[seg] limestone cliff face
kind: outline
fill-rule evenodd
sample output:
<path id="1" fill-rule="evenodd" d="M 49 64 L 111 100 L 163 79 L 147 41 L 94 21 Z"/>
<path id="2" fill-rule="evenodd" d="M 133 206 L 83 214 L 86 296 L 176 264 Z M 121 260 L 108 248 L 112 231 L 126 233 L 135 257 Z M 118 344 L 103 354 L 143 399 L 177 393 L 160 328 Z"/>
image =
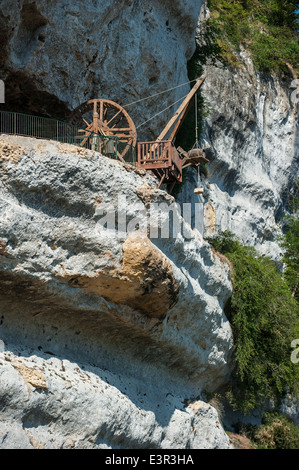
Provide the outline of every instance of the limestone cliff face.
<path id="1" fill-rule="evenodd" d="M 186 63 L 195 50 L 194 36 L 202 0 L 137 1 L 133 0 L 86 0 L 83 5 L 81 0 L 64 0 L 58 4 L 44 0 L 22 0 L 18 2 L 11 0 L 1 0 L 0 5 L 1 57 L 1 79 L 5 79 L 7 106 L 15 111 L 43 114 L 65 119 L 69 111 L 91 98 L 107 98 L 124 105 L 188 81 Z M 187 86 L 127 108 L 137 126 L 187 93 Z M 174 111 L 172 109 L 140 129 L 139 136 L 156 137 Z"/>
<path id="2" fill-rule="evenodd" d="M 215 391 L 228 381 L 233 343 L 231 329 L 223 310 L 232 293 L 229 265 L 213 252 L 201 235 L 213 236 L 219 229 L 233 231 L 246 243 L 255 246 L 263 253 L 279 259 L 280 251 L 275 239 L 280 229 L 280 220 L 298 176 L 298 106 L 291 99 L 290 83 L 258 74 L 245 51 L 240 58 L 242 65 L 239 69 L 206 66 L 207 79 L 202 91 L 210 111 L 205 124 L 204 144 L 209 160 L 209 178 L 202 177 L 203 197 L 192 193 L 198 182 L 194 171 L 188 171 L 178 202 L 191 202 L 192 227 L 197 217 L 197 232 L 183 219 L 171 196 L 157 189 L 157 181 L 150 175 L 86 150 L 66 145 L 18 137 L 0 136 L 0 448 L 226 448 L 230 446 L 215 409 L 203 401 L 205 391 Z M 194 50 L 195 30 L 203 0 L 133 1 L 96 0 L 78 1 L 48 2 L 44 0 L 2 0 L 0 4 L 1 76 L 6 85 L 6 109 L 67 119 L 69 111 L 88 99 L 104 97 L 125 105 L 188 81 L 186 65 Z M 137 126 L 186 94 L 190 88 L 186 86 L 126 108 Z M 180 236 L 154 237 L 147 224 L 149 217 L 156 224 L 167 215 L 156 206 L 172 206 L 174 217 L 183 224 Z M 173 113 L 173 107 L 137 131 L 139 140 L 155 138 Z"/>
<path id="3" fill-rule="evenodd" d="M 230 325 L 224 314 L 224 307 L 231 294 L 230 270 L 228 264 L 213 253 L 198 231 L 192 229 L 180 215 L 173 198 L 163 191 L 156 189 L 157 180 L 149 174 L 87 150 L 63 144 L 13 136 L 0 136 L 0 204 L 1 218 L 0 241 L 0 336 L 2 348 L 0 355 L 0 447 L 56 447 L 193 448 L 227 448 L 229 444 L 215 409 L 202 401 L 202 392 L 215 390 L 228 380 L 230 369 L 230 360 L 233 342 Z M 172 206 L 174 217 L 181 222 L 181 233 L 164 238 L 150 235 L 148 217 L 154 225 L 168 215 L 161 205 Z"/>
<path id="4" fill-rule="evenodd" d="M 0 136 L 0 413 L 0 448 L 228 448 L 230 444 L 215 409 L 202 401 L 203 391 L 214 391 L 228 380 L 232 345 L 231 329 L 223 310 L 232 292 L 229 267 L 182 218 L 178 209 L 173 207 L 174 217 L 182 223 L 182 235 L 155 238 L 148 231 L 146 222 L 150 213 L 155 223 L 168 215 L 151 204 L 173 205 L 174 200 L 163 191 L 156 190 L 157 182 L 152 176 L 85 150 L 60 144 L 17 137 Z M 194 50 L 194 35 L 202 2 L 198 0 L 134 1 L 95 0 L 51 2 L 43 0 L 1 0 L 0 5 L 0 77 L 6 84 L 6 102 L 2 109 L 67 119 L 69 111 L 91 98 L 107 98 L 124 105 L 188 81 L 186 65 Z M 186 94 L 190 88 L 186 86 L 126 108 L 137 126 Z M 137 132 L 139 139 L 156 137 L 175 110 L 171 108 Z M 114 211 L 117 225 L 111 228 L 111 218 L 104 227 L 102 218 Z"/>
<path id="5" fill-rule="evenodd" d="M 209 237 L 219 230 L 229 230 L 236 234 L 244 243 L 254 246 L 263 254 L 279 259 L 282 253 L 277 242 L 277 237 L 280 233 L 282 216 L 288 208 L 291 194 L 295 193 L 296 181 L 299 176 L 299 150 L 298 100 L 294 100 L 293 77 L 287 78 L 283 81 L 276 76 L 262 75 L 255 70 L 247 51 L 240 54 L 240 65 L 239 69 L 206 66 L 207 78 L 203 90 L 210 116 L 206 119 L 204 141 L 210 161 L 208 183 L 205 187 L 206 223 L 206 233 Z M 210 223 L 213 210 L 215 214 L 215 223 Z"/>

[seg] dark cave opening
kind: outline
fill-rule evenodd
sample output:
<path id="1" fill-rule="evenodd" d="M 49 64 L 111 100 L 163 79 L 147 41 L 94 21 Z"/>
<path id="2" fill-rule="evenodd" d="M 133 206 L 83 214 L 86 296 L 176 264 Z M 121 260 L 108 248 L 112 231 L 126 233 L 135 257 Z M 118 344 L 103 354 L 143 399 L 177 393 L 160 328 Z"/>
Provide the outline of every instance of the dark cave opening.
<path id="1" fill-rule="evenodd" d="M 62 101 L 54 95 L 45 91 L 39 90 L 32 79 L 22 72 L 12 72 L 14 73 L 9 73 L 5 79 L 5 103 L 0 105 L 0 111 L 8 111 L 58 119 L 66 122 L 70 112 L 65 102 Z"/>

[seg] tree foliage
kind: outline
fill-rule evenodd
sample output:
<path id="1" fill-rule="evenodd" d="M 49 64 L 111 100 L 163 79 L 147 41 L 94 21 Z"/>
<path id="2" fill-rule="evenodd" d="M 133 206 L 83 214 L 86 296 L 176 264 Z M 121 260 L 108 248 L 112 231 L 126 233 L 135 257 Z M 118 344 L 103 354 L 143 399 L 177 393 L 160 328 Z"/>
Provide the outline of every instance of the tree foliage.
<path id="1" fill-rule="evenodd" d="M 292 215 L 288 215 L 285 217 L 286 227 L 284 236 L 281 239 L 281 245 L 284 252 L 283 262 L 285 263 L 284 273 L 284 277 L 290 288 L 295 299 L 299 302 L 299 220 L 298 216 L 299 208 L 299 199 L 298 195 L 299 189 L 299 181 L 296 181 L 295 195 L 291 196 L 290 205 L 293 211 Z"/>
<path id="2" fill-rule="evenodd" d="M 237 52 L 242 44 L 250 51 L 254 64 L 258 70 L 267 72 L 274 71 L 284 71 L 289 73 L 292 67 L 298 70 L 299 66 L 298 0 L 210 0 L 211 17 L 208 21 L 209 28 L 212 32 L 216 43 L 221 49 L 220 55 L 228 62 L 236 65 L 237 58 L 233 52 Z"/>
<path id="3" fill-rule="evenodd" d="M 285 416 L 278 413 L 273 412 L 271 413 L 265 413 L 261 426 L 253 431 L 252 440 L 257 443 L 260 449 L 299 449 L 299 427 L 297 426 Z"/>
<path id="4" fill-rule="evenodd" d="M 299 386 L 299 367 L 290 360 L 292 339 L 299 338 L 299 317 L 298 304 L 292 295 L 289 286 L 277 270 L 275 263 L 268 258 L 260 256 L 252 247 L 243 246 L 230 232 L 224 232 L 210 241 L 214 248 L 228 258 L 233 266 L 233 286 L 234 290 L 229 309 L 227 313 L 232 326 L 234 337 L 234 365 L 231 390 L 228 394 L 231 404 L 240 411 L 246 413 L 257 407 L 267 399 L 280 400 L 287 389 L 297 391 Z"/>
<path id="5" fill-rule="evenodd" d="M 299 219 L 295 217 L 288 217 L 288 226 L 284 237 L 281 244 L 285 251 L 283 260 L 285 264 L 284 277 L 290 288 L 292 292 L 292 294 L 296 299 L 299 303 Z"/>

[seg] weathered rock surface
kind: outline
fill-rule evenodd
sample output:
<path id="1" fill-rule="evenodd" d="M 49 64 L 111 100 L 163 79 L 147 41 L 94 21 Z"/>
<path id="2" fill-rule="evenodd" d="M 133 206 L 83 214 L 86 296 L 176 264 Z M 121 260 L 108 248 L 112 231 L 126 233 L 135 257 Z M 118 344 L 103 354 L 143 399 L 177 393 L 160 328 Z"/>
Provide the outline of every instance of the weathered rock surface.
<path id="1" fill-rule="evenodd" d="M 36 356 L 31 354 L 27 358 L 10 353 L 0 353 L 1 412 L 0 431 L 0 448 L 11 449 L 100 448 L 125 448 L 129 449 L 150 448 L 175 449 L 198 448 L 229 448 L 228 440 L 222 429 L 217 412 L 212 406 L 198 400 L 188 404 L 182 402 L 182 396 L 174 396 L 169 389 L 157 387 L 155 383 L 146 383 L 147 387 L 135 377 L 121 377 L 110 372 L 94 367 L 83 368 L 79 365 L 64 359 Z"/>
<path id="2" fill-rule="evenodd" d="M 0 209 L 1 213 L 0 248 L 0 338 L 5 350 L 1 355 L 0 378 L 0 447 L 115 447 L 132 448 L 227 448 L 229 444 L 216 412 L 211 406 L 200 402 L 203 390 L 216 391 L 229 377 L 232 346 L 231 328 L 224 314 L 224 307 L 231 294 L 230 267 L 214 254 L 197 230 L 193 230 L 180 215 L 172 197 L 163 191 L 156 189 L 157 181 L 150 175 L 90 151 L 63 144 L 19 137 L 0 136 Z M 160 204 L 172 206 L 174 218 L 181 222 L 181 233 L 164 238 L 149 236 L 160 216 L 162 222 L 167 221 L 168 213 Z M 114 230 L 108 217 L 111 213 L 115 215 L 118 230 Z M 109 227 L 103 226 L 104 216 Z"/>
<path id="3" fill-rule="evenodd" d="M 6 101 L 12 111 L 27 112 L 65 119 L 68 112 L 89 99 L 98 98 L 107 98 L 123 105 L 128 104 L 188 81 L 186 63 L 195 50 L 194 37 L 202 0 L 166 0 L 162 1 L 130 0 L 86 0 L 83 5 L 81 0 L 65 0 L 59 4 L 43 0 L 22 0 L 18 2 L 11 0 L 1 0 L 0 5 L 0 24 L 2 49 L 0 53 L 1 77 L 6 82 Z M 190 88 L 187 84 L 185 88 L 180 88 L 127 108 L 137 126 L 186 94 Z M 170 109 L 138 131 L 140 136 L 157 137 L 174 110 Z"/>
<path id="4" fill-rule="evenodd" d="M 210 237 L 220 230 L 228 230 L 236 234 L 243 243 L 256 247 L 260 253 L 278 260 L 281 256 L 281 249 L 276 239 L 281 233 L 282 218 L 289 206 L 292 194 L 294 194 L 299 175 L 299 138 L 298 99 L 294 101 L 293 77 L 287 78 L 283 81 L 276 76 L 264 75 L 257 72 L 254 68 L 248 53 L 244 51 L 240 56 L 240 67 L 236 69 L 211 66 L 206 66 L 207 79 L 202 89 L 202 94 L 206 102 L 209 114 L 205 122 L 205 133 L 203 142 L 210 160 L 208 181 L 204 177 L 201 184 L 205 189 L 203 199 L 205 206 L 205 234 Z M 182 200 L 188 201 L 197 183 L 195 176 L 184 190 Z"/>

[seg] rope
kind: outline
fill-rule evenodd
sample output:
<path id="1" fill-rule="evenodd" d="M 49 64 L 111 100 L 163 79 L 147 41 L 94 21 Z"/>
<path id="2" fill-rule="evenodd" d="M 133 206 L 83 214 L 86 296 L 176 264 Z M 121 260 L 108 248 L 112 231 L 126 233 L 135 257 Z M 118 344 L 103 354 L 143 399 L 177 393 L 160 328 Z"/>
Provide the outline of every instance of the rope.
<path id="1" fill-rule="evenodd" d="M 195 127 L 196 137 L 196 144 L 198 147 L 198 117 L 197 100 L 197 94 L 196 92 L 195 99 L 195 123 L 196 129 Z"/>
<path id="2" fill-rule="evenodd" d="M 195 137 L 196 135 L 195 143 L 192 148 L 192 149 L 199 148 L 198 133 L 198 110 L 197 93 L 195 96 Z"/>
<path id="3" fill-rule="evenodd" d="M 127 104 L 123 106 L 125 108 L 132 105 L 148 99 L 158 96 L 162 94 L 173 90 L 186 85 L 194 82 L 198 80 L 198 78 L 181 84 L 168 89 L 154 94 L 144 98 L 138 100 Z"/>
<path id="4" fill-rule="evenodd" d="M 142 123 L 138 126 L 137 125 L 136 129 L 140 129 L 139 128 L 155 118 L 156 117 L 164 112 L 175 105 L 176 104 L 181 101 L 188 96 L 189 93 L 187 94 L 175 102 L 165 108 L 161 111 L 150 118 Z"/>

